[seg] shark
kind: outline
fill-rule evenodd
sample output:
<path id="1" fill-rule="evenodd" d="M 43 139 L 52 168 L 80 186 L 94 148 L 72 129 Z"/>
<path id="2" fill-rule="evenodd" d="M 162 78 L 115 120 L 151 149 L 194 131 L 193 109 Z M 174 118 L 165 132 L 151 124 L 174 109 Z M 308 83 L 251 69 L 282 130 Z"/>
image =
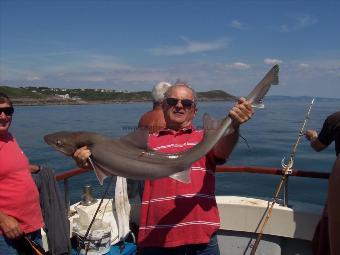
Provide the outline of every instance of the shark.
<path id="1" fill-rule="evenodd" d="M 232 119 L 228 116 L 221 120 L 217 126 L 215 121 L 206 113 L 203 117 L 203 125 L 205 132 L 202 141 L 188 150 L 176 153 L 162 153 L 149 149 L 147 145 L 148 137 L 148 129 L 138 129 L 128 135 L 118 138 L 112 138 L 95 132 L 79 131 L 63 131 L 45 135 L 44 139 L 47 144 L 68 156 L 73 156 L 74 152 L 80 147 L 87 146 L 91 152 L 90 160 L 99 181 L 102 184 L 105 177 L 109 175 L 114 175 L 136 180 L 155 179 L 166 177 L 170 177 L 181 182 L 190 183 L 190 169 L 191 165 L 209 152 L 219 140 L 222 136 L 227 135 L 231 128 Z M 255 108 L 264 108 L 263 99 L 272 85 L 279 84 L 278 76 L 279 72 L 279 66 L 275 65 L 268 71 L 264 77 L 254 88 L 246 98 Z"/>

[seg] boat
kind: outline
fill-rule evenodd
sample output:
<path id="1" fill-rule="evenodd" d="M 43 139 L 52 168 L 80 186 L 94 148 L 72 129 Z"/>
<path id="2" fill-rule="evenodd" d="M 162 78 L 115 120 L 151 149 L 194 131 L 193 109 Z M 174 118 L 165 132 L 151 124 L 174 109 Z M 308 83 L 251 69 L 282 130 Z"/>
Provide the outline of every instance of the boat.
<path id="1" fill-rule="evenodd" d="M 323 206 L 309 203 L 293 201 L 288 201 L 288 190 L 284 190 L 284 199 L 274 203 L 270 219 L 264 229 L 262 237 L 255 254 L 268 255 L 290 255 L 295 254 L 304 255 L 308 255 L 312 254 L 311 243 L 314 232 L 323 210 Z M 268 201 L 268 199 L 238 196 L 220 195 L 216 197 L 221 220 L 221 224 L 218 234 L 218 239 L 221 255 L 241 255 L 250 254 L 263 221 L 272 201 Z M 89 171 L 87 170 L 78 168 L 63 172 L 56 175 L 56 180 L 64 183 L 64 199 L 67 206 L 70 219 L 72 224 L 73 219 L 79 216 L 74 208 L 80 203 L 70 205 L 69 189 L 69 179 L 74 178 Z M 216 170 L 219 173 L 228 173 L 232 172 L 261 174 L 282 175 L 282 169 L 266 167 L 240 166 L 218 166 Z M 133 231 L 128 241 L 123 243 L 123 249 L 121 243 L 111 242 L 111 254 L 136 254 L 136 246 Z M 324 179 L 329 179 L 329 173 L 317 171 L 305 171 L 294 169 L 290 175 L 290 178 L 297 178 L 302 177 Z M 130 224 L 138 225 L 139 219 L 139 203 L 131 203 Z M 44 249 L 48 250 L 46 236 L 43 236 Z M 98 202 L 92 204 L 97 207 Z"/>

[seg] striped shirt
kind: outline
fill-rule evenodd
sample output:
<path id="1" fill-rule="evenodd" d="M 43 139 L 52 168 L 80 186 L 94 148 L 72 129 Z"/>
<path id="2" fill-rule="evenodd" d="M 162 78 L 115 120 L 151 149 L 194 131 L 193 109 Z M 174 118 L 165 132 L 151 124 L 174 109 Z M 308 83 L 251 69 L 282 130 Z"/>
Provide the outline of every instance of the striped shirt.
<path id="1" fill-rule="evenodd" d="M 217 231 L 220 225 L 220 221 L 215 198 L 215 165 L 214 160 L 209 153 L 193 164 L 190 169 L 191 183 L 182 183 L 169 177 L 153 180 L 149 180 L 145 181 L 144 191 L 142 200 L 138 241 L 139 246 L 144 247 L 173 247 L 190 244 L 208 243 L 212 234 Z M 157 134 L 153 134 L 149 136 L 149 146 L 155 150 L 162 152 L 171 153 L 183 151 L 188 149 L 194 146 L 202 140 L 204 134 L 204 130 L 196 130 L 191 127 L 175 133 L 169 130 L 163 130 Z"/>

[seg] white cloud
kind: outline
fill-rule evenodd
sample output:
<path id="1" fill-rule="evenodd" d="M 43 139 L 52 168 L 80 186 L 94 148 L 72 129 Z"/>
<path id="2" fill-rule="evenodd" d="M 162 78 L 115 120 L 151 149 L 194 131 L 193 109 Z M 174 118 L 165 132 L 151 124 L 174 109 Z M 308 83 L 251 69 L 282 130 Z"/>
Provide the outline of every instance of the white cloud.
<path id="1" fill-rule="evenodd" d="M 5 66 L 1 66 L 0 77 L 0 82 L 3 80 L 12 80 L 19 79 L 29 81 L 38 81 L 42 79 L 42 78 L 38 73 L 37 71 L 28 69 L 16 68 Z"/>
<path id="2" fill-rule="evenodd" d="M 318 19 L 307 14 L 293 14 L 288 16 L 289 18 L 288 24 L 282 24 L 279 26 L 279 30 L 283 32 L 288 32 L 300 30 L 313 25 L 317 23 L 318 21 Z"/>
<path id="3" fill-rule="evenodd" d="M 29 77 L 28 80 L 37 81 L 41 79 L 39 76 L 32 76 L 34 77 Z"/>
<path id="4" fill-rule="evenodd" d="M 279 30 L 283 32 L 288 32 L 289 30 L 289 29 L 288 25 L 284 24 L 282 24 L 281 26 L 280 24 Z"/>
<path id="5" fill-rule="evenodd" d="M 1 71 L 1 77 L 0 81 L 7 81 L 14 80 L 32 82 L 43 82 L 47 80 L 71 81 L 88 82 L 104 82 L 108 80 L 108 78 L 112 72 L 116 72 L 118 74 L 122 73 L 126 74 L 134 68 L 125 64 L 120 60 L 113 56 L 87 53 L 83 54 L 79 54 L 82 52 L 67 52 L 67 57 L 60 59 L 58 58 L 59 54 L 48 53 L 48 54 L 35 58 L 31 58 L 31 62 L 40 62 L 39 68 L 33 65 L 24 65 L 20 67 L 11 67 L 11 64 L 2 67 L 3 75 Z"/>
<path id="6" fill-rule="evenodd" d="M 243 27 L 243 25 L 237 20 L 233 20 L 230 25 L 232 27 L 238 29 L 242 29 Z"/>
<path id="7" fill-rule="evenodd" d="M 272 65 L 284 63 L 282 62 L 284 61 L 277 59 L 266 58 L 265 60 L 264 58 L 264 63 L 267 64 Z"/>
<path id="8" fill-rule="evenodd" d="M 298 66 L 302 68 L 307 68 L 311 65 L 304 63 L 300 63 Z"/>
<path id="9" fill-rule="evenodd" d="M 103 70 L 122 69 L 130 68 L 131 67 L 127 65 L 119 62 L 118 60 L 113 58 L 100 56 L 96 56 L 92 58 L 88 64 L 89 67 L 92 68 Z"/>
<path id="10" fill-rule="evenodd" d="M 161 56 L 183 55 L 188 54 L 199 53 L 218 50 L 226 48 L 228 45 L 228 40 L 225 38 L 219 39 L 214 41 L 206 42 L 191 41 L 187 39 L 182 37 L 182 38 L 186 45 L 182 46 L 167 46 L 156 48 L 150 49 L 149 51 L 152 55 Z"/>
<path id="11" fill-rule="evenodd" d="M 99 70 L 94 71 L 84 70 L 79 71 L 75 70 L 71 70 L 65 73 L 59 73 L 57 78 L 69 82 L 80 84 L 84 82 L 88 84 L 101 84 L 106 87 L 113 84 L 122 90 L 127 84 L 130 86 L 144 84 L 153 84 L 161 80 L 170 80 L 170 76 L 167 71 L 163 71 L 162 69 L 146 68 L 137 68 L 131 67 L 129 68 L 116 69 L 108 70 Z"/>
<path id="12" fill-rule="evenodd" d="M 296 16 L 296 23 L 294 27 L 295 30 L 301 29 L 312 25 L 318 22 L 319 21 L 315 18 L 309 15 L 303 14 L 305 15 Z"/>
<path id="13" fill-rule="evenodd" d="M 249 69 L 250 67 L 250 65 L 245 63 L 240 62 L 237 62 L 233 63 L 229 65 L 226 65 L 229 67 L 235 69 L 242 70 Z"/>
<path id="14" fill-rule="evenodd" d="M 264 75 L 270 68 L 262 63 L 254 62 L 235 62 L 228 65 L 223 61 L 217 62 L 204 59 L 197 61 L 176 62 L 165 67 L 155 66 L 141 67 L 137 65 L 121 64 L 125 62 L 114 57 L 91 54 L 75 59 L 68 58 L 65 62 L 58 62 L 58 66 L 50 66 L 45 63 L 44 67 L 25 66 L 14 68 L 6 67 L 3 63 L 0 69 L 0 83 L 6 85 L 24 86 L 31 85 L 54 87 L 107 88 L 135 90 L 150 90 L 154 83 L 164 80 L 174 82 L 177 78 L 188 81 L 198 91 L 205 91 L 215 89 L 222 89 L 229 93 L 239 96 L 247 95 L 253 87 Z M 330 52 L 314 56 L 310 55 L 306 58 L 301 58 L 294 60 L 286 59 L 280 71 L 280 82 L 283 86 L 272 87 L 270 94 L 295 95 L 313 95 L 333 97 L 339 95 L 340 61 L 339 52 Z M 267 58 L 264 63 L 271 65 L 284 62 L 280 59 Z"/>

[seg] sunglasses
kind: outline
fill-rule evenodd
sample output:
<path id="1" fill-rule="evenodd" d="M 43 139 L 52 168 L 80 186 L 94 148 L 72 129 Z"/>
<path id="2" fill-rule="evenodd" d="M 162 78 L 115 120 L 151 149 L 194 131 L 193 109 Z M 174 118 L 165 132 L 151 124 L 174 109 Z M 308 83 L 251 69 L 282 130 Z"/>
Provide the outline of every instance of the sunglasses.
<path id="1" fill-rule="evenodd" d="M 5 108 L 0 108 L 0 114 L 4 113 L 4 114 L 8 116 L 12 116 L 12 115 L 14 112 L 14 108 L 12 107 L 3 107 Z"/>
<path id="2" fill-rule="evenodd" d="M 189 99 L 184 99 L 180 100 L 182 99 L 170 98 L 166 98 L 166 103 L 170 106 L 176 106 L 178 103 L 180 101 L 183 107 L 188 108 L 190 108 L 194 103 L 195 102 Z"/>

